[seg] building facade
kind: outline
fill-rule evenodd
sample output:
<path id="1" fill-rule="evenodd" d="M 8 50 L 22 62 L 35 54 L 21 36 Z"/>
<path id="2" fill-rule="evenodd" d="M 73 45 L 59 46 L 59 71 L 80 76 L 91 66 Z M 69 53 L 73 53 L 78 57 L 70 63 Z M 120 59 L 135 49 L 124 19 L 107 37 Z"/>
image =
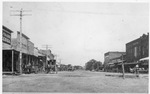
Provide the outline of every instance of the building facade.
<path id="1" fill-rule="evenodd" d="M 111 63 L 112 59 L 119 57 L 126 54 L 125 52 L 121 52 L 115 51 L 117 52 L 108 52 L 104 54 L 104 64 L 108 64 Z"/>
<path id="2" fill-rule="evenodd" d="M 22 33 L 22 50 L 21 48 L 22 52 L 22 53 L 26 53 L 26 55 L 29 51 L 27 50 L 29 49 L 28 44 L 29 39 L 26 35 Z M 20 51 L 20 32 L 17 32 L 17 34 L 16 38 L 12 38 L 12 44 L 13 48 L 17 50 L 18 51 Z"/>
<path id="3" fill-rule="evenodd" d="M 149 68 L 149 32 L 146 36 L 146 34 L 144 34 L 139 38 L 132 41 L 126 44 L 126 55 L 127 53 L 126 58 L 127 63 L 126 67 L 129 67 L 125 69 L 133 68 L 137 65 L 138 65 L 140 69 L 141 68 L 146 72 L 148 72 Z M 147 59 L 144 59 L 145 58 Z"/>
<path id="4" fill-rule="evenodd" d="M 149 57 L 149 32 L 146 36 L 144 33 L 141 37 L 126 44 L 126 49 L 127 63 L 137 62 L 138 61 L 142 58 Z"/>
<path id="5" fill-rule="evenodd" d="M 22 46 L 21 44 L 22 48 L 20 48 L 20 32 L 17 31 L 17 34 L 14 34 L 14 38 L 13 36 L 12 41 L 11 45 L 12 43 L 12 48 L 19 52 L 20 52 L 21 49 L 22 53 L 22 69 L 23 73 L 27 72 L 28 70 L 27 71 L 27 66 L 31 65 L 30 66 L 30 68 L 32 67 L 35 68 L 33 67 L 37 64 L 38 58 L 37 60 L 38 56 L 35 56 L 34 53 L 34 43 L 31 42 L 29 38 L 30 37 L 28 37 L 24 34 L 22 32 L 22 39 L 21 37 Z M 19 62 L 16 62 L 16 67 L 18 71 L 20 71 L 19 66 L 20 65 Z M 19 59 L 19 56 L 18 57 Z"/>
<path id="6" fill-rule="evenodd" d="M 32 42 L 28 40 L 27 47 L 29 56 L 30 55 L 34 55 L 34 43 L 32 43 Z"/>
<path id="7" fill-rule="evenodd" d="M 127 53 L 123 52 L 113 51 L 115 52 L 108 52 L 104 54 L 104 71 L 113 71 L 114 67 L 116 63 L 117 62 L 119 61 L 116 61 L 121 59 L 119 58 L 123 56 Z M 115 67 L 115 69 L 116 69 L 116 68 Z"/>
<path id="8" fill-rule="evenodd" d="M 5 26 L 2 26 L 2 67 L 3 65 L 2 70 L 4 74 L 4 72 L 7 73 L 12 73 L 14 70 L 14 60 L 15 56 L 14 58 L 15 51 L 12 49 L 11 44 L 11 34 L 14 32 Z"/>
<path id="9" fill-rule="evenodd" d="M 2 48 L 4 49 L 6 49 L 9 48 L 7 49 L 11 48 L 11 33 L 12 33 L 14 32 L 5 26 L 3 26 L 2 33 L 2 45 L 3 43 Z"/>

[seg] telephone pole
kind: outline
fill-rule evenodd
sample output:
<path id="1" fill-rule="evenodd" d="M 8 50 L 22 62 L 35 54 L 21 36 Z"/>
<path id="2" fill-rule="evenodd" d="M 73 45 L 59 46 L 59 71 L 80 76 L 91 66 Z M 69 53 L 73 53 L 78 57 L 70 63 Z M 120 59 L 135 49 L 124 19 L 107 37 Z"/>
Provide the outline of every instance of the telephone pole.
<path id="1" fill-rule="evenodd" d="M 124 68 L 124 64 L 123 60 L 124 62 L 123 57 L 123 53 L 121 57 L 122 57 L 122 67 L 123 79 L 125 79 L 125 72 Z"/>
<path id="2" fill-rule="evenodd" d="M 20 74 L 22 74 L 22 17 L 24 16 L 28 16 L 32 14 L 23 14 L 23 12 L 31 11 L 29 10 L 23 10 L 21 7 L 21 10 L 11 10 L 11 12 L 19 12 L 19 14 L 10 15 L 13 16 L 20 16 L 20 37 L 19 35 L 20 39 L 19 37 L 20 49 L 20 56 L 19 54 L 20 60 L 20 65 L 19 63 L 20 69 Z"/>

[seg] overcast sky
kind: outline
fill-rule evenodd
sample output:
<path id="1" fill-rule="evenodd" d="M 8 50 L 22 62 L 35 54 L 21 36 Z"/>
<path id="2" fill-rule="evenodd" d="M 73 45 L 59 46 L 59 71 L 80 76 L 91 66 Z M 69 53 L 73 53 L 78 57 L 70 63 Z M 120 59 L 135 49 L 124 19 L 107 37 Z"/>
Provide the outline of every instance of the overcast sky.
<path id="1" fill-rule="evenodd" d="M 35 2 L 31 3 L 31 2 L 26 3 L 24 2 L 17 3 L 12 3 L 4 2 L 3 5 L 3 25 L 4 25 L 14 31 L 14 32 L 19 31 L 19 17 L 15 16 L 10 16 L 10 14 L 17 14 L 9 11 L 14 10 L 18 10 L 22 8 L 25 10 L 31 10 L 31 12 L 24 12 L 24 14 L 33 14 L 30 16 L 23 16 L 23 33 L 27 35 L 37 48 L 41 49 L 42 45 L 47 44 L 51 46 L 52 53 L 58 54 L 58 58 L 61 58 L 63 64 L 83 65 L 91 59 L 95 59 L 104 62 L 104 53 L 111 51 L 125 51 L 125 44 L 131 41 L 140 37 L 144 33 L 149 32 L 149 7 L 147 3 L 121 3 L 117 2 L 112 3 L 96 2 L 43 2 Z"/>

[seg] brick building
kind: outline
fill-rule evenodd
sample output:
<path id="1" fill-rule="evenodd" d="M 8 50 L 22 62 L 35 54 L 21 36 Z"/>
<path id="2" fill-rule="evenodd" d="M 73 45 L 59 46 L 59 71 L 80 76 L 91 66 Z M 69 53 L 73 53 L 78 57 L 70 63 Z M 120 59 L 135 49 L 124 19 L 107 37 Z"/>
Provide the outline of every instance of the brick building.
<path id="1" fill-rule="evenodd" d="M 142 58 L 149 57 L 149 34 L 145 35 L 144 33 L 141 37 L 126 44 L 126 49 L 127 59 L 127 63 L 135 62 Z"/>
<path id="2" fill-rule="evenodd" d="M 123 55 L 123 57 L 126 53 L 125 52 L 111 51 L 112 52 L 108 52 L 104 54 L 104 71 L 108 71 L 110 69 L 111 71 L 110 67 L 116 65 L 114 63 L 117 61 L 114 59 L 119 58 Z"/>
<path id="3" fill-rule="evenodd" d="M 141 37 L 134 40 L 126 44 L 126 54 L 127 58 L 126 59 L 127 63 L 133 64 L 131 65 L 130 66 L 130 67 L 134 67 L 137 63 L 138 65 L 138 62 L 141 67 L 142 67 L 142 63 L 141 65 L 139 62 L 140 60 L 140 59 L 144 58 L 148 58 L 149 56 L 149 32 L 146 36 L 146 34 L 143 34 Z M 147 64 L 146 64 L 148 68 L 148 64 L 149 60 L 145 61 Z"/>

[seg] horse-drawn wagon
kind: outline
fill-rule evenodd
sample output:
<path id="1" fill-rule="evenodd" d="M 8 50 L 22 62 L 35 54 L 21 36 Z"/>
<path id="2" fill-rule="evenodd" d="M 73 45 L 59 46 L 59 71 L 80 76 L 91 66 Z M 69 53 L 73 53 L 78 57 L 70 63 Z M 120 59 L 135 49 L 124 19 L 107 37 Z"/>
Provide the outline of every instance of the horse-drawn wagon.
<path id="1" fill-rule="evenodd" d="M 56 60 L 49 60 L 45 68 L 46 73 L 56 73 L 57 75 L 58 72 L 57 67 L 58 67 L 56 63 Z"/>

